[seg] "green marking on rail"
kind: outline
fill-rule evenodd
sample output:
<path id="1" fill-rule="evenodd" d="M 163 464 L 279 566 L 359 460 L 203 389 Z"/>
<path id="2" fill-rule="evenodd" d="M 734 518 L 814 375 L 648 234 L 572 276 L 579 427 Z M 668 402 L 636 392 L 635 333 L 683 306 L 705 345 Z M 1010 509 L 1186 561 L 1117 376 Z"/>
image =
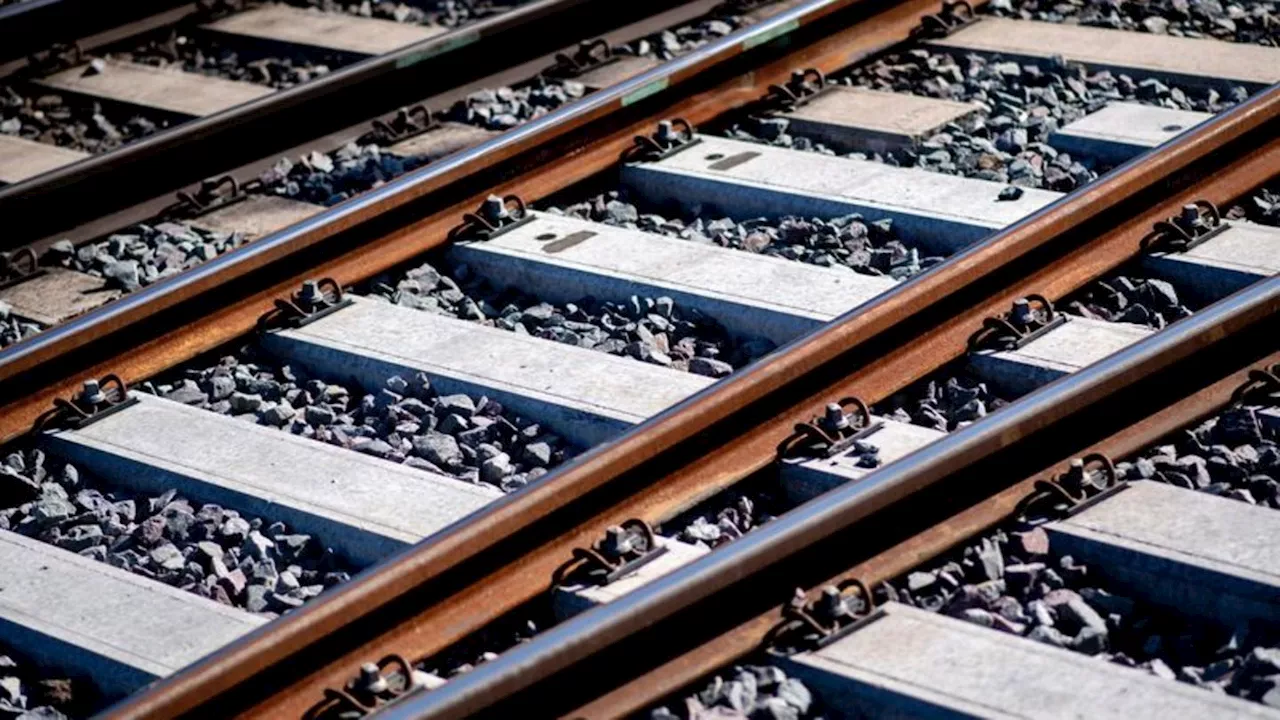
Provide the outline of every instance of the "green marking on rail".
<path id="1" fill-rule="evenodd" d="M 448 53 L 471 44 L 479 40 L 480 36 L 479 31 L 474 30 L 456 31 L 430 46 L 418 51 L 410 53 L 396 60 L 395 67 L 401 69 L 412 66 L 434 57 Z"/>
<path id="2" fill-rule="evenodd" d="M 744 39 L 742 43 L 742 49 L 744 52 L 758 46 L 769 42 L 790 33 L 799 28 L 799 21 L 793 19 L 770 30 Z"/>
<path id="3" fill-rule="evenodd" d="M 669 87 L 669 79 L 664 77 L 654 81 L 624 96 L 621 100 L 621 106 L 626 107 L 663 91 Z"/>

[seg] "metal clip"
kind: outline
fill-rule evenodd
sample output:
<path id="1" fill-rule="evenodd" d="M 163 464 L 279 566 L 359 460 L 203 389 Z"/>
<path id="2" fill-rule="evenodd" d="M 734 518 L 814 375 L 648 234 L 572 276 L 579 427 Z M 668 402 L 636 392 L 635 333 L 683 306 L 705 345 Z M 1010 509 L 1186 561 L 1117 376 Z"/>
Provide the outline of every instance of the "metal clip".
<path id="1" fill-rule="evenodd" d="M 1068 317 L 1056 311 L 1052 303 L 1041 295 L 1031 294 L 1014 302 L 1010 312 L 1000 316 L 985 318 L 982 328 L 968 338 L 968 352 L 983 350 L 1009 351 L 1019 348 L 1068 321 Z M 1039 305 L 1039 312 L 1032 304 Z"/>
<path id="2" fill-rule="evenodd" d="M 604 537 L 591 548 L 575 548 L 571 559 L 556 569 L 552 579 L 552 588 L 561 587 L 572 572 L 584 576 L 587 584 L 607 585 L 631 573 L 665 554 L 668 548 L 658 544 L 652 528 L 642 519 L 630 519 L 618 525 L 607 528 Z"/>
<path id="3" fill-rule="evenodd" d="M 350 716 L 345 713 L 356 713 L 355 717 L 364 717 L 397 701 L 418 690 L 432 690 L 444 684 L 443 679 L 414 668 L 401 655 L 393 654 L 383 658 L 376 663 L 366 663 L 362 665 L 356 677 L 340 689 L 326 688 L 323 699 L 311 707 L 303 716 L 304 720 L 316 720 L 327 717 Z M 399 669 L 389 675 L 397 681 L 389 679 L 387 669 L 394 665 Z"/>
<path id="4" fill-rule="evenodd" d="M 28 55 L 27 62 L 24 73 L 33 76 L 38 77 L 81 65 L 85 62 L 84 51 L 78 42 L 70 43 L 56 43 L 44 50 L 34 52 Z"/>
<path id="5" fill-rule="evenodd" d="M 608 42 L 601 38 L 588 41 L 582 41 L 571 54 L 563 52 L 555 54 L 554 63 L 543 70 L 540 75 L 548 78 L 569 79 L 577 77 L 588 71 L 604 66 L 617 60 Z"/>
<path id="6" fill-rule="evenodd" d="M 882 616 L 883 611 L 876 607 L 873 595 L 860 579 L 848 578 L 835 585 L 824 586 L 816 598 L 810 602 L 806 593 L 799 587 L 782 611 L 783 620 L 766 634 L 763 644 L 773 652 L 785 654 L 804 648 L 815 649 L 829 645 Z M 844 591 L 853 588 L 862 607 L 856 610 L 848 604 L 851 597 Z M 786 651 L 779 648 L 782 643 L 786 644 Z"/>
<path id="7" fill-rule="evenodd" d="M 19 283 L 47 273 L 46 269 L 39 267 L 38 257 L 33 249 L 29 247 L 24 247 L 12 252 L 0 252 L 0 289 L 6 288 Z"/>
<path id="8" fill-rule="evenodd" d="M 1273 394 L 1280 393 L 1280 363 L 1276 363 L 1264 369 L 1256 368 L 1249 371 L 1247 380 L 1239 387 L 1234 390 L 1231 396 L 1231 404 L 1240 404 L 1250 397 L 1262 394 Z"/>
<path id="9" fill-rule="evenodd" d="M 352 300 L 343 296 L 343 292 L 339 284 L 331 278 L 325 278 L 318 280 L 307 280 L 303 282 L 300 289 L 294 292 L 289 300 L 276 299 L 274 308 L 260 317 L 256 326 L 259 333 L 278 328 L 299 328 L 322 318 L 352 304 Z"/>
<path id="10" fill-rule="evenodd" d="M 1140 247 L 1143 252 L 1150 253 L 1164 252 L 1173 253 L 1181 253 L 1186 252 L 1229 229 L 1231 224 L 1223 222 L 1219 210 L 1212 202 L 1205 200 L 1198 200 L 1191 204 L 1184 205 L 1180 214 L 1168 220 L 1157 222 L 1153 230 L 1141 240 Z"/>
<path id="11" fill-rule="evenodd" d="M 79 429 L 132 405 L 138 402 L 137 398 L 131 397 L 125 382 L 116 374 L 108 374 L 99 379 L 90 379 L 83 382 L 81 391 L 70 399 L 56 398 L 53 402 L 55 406 L 38 416 L 29 434 L 34 437 L 46 431 L 56 430 Z"/>
<path id="12" fill-rule="evenodd" d="M 921 24 L 912 30 L 911 36 L 915 38 L 941 38 L 976 21 L 976 15 L 971 4 L 965 0 L 944 0 L 938 13 L 925 16 L 921 19 Z M 964 9 L 963 14 L 957 11 Z"/>
<path id="13" fill-rule="evenodd" d="M 654 134 L 647 136 L 635 136 L 633 146 L 624 151 L 622 158 L 623 162 L 656 161 L 661 160 L 698 143 L 698 139 L 694 138 L 695 131 L 693 126 L 681 118 L 660 121 Z"/>
<path id="14" fill-rule="evenodd" d="M 235 204 L 248 198 L 247 190 L 256 184 L 256 180 L 243 188 L 233 176 L 226 175 L 218 178 L 203 180 L 194 194 L 183 191 L 176 193 L 177 201 L 163 210 L 160 215 L 166 218 L 195 218 Z M 229 187 L 229 192 L 222 192 L 222 187 Z"/>
<path id="15" fill-rule="evenodd" d="M 873 422 L 868 406 L 859 398 L 849 397 L 827 405 L 824 415 L 812 421 L 795 425 L 792 434 L 782 441 L 777 448 L 777 456 L 779 460 L 797 457 L 832 457 L 852 446 L 855 442 L 876 432 L 883 427 L 883 423 Z"/>
<path id="16" fill-rule="evenodd" d="M 771 85 L 762 103 L 780 110 L 790 110 L 800 106 L 811 100 L 826 88 L 826 79 L 822 72 L 815 68 L 793 71 L 790 80 L 780 85 Z"/>
<path id="17" fill-rule="evenodd" d="M 448 232 L 449 240 L 488 240 L 532 220 L 533 216 L 528 211 L 522 199 L 515 195 L 510 195 L 500 198 L 491 194 L 481 205 L 476 213 L 464 214 L 462 223 Z"/>
<path id="18" fill-rule="evenodd" d="M 1024 517 L 1035 508 L 1039 510 L 1038 517 L 1059 519 L 1073 515 L 1124 489 L 1128 484 L 1119 480 L 1114 464 L 1109 457 L 1101 453 L 1092 453 L 1071 461 L 1067 470 L 1051 480 L 1037 480 L 1033 491 L 1018 502 L 1013 511 L 1013 517 Z M 1102 478 L 1100 483 L 1094 480 L 1100 471 Z"/>
<path id="19" fill-rule="evenodd" d="M 423 134 L 440 126 L 429 109 L 423 103 L 399 109 L 390 120 L 384 121 L 379 119 L 371 122 L 371 130 L 363 135 L 356 141 L 360 144 L 373 144 L 383 147 L 389 146 Z"/>

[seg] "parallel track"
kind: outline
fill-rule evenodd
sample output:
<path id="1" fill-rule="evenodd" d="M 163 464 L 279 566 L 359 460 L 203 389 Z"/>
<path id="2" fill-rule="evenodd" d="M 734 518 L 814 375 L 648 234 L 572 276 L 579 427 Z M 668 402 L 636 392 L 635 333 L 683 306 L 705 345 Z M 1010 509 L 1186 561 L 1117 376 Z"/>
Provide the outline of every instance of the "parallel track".
<path id="1" fill-rule="evenodd" d="M 1280 154 L 1275 135 L 1280 94 L 1273 88 L 976 243 L 727 378 L 660 412 L 502 500 L 496 501 L 279 620 L 244 636 L 111 710 L 119 717 L 167 717 L 183 713 L 272 717 L 302 716 L 322 704 L 326 689 L 347 688 L 362 664 L 390 655 L 429 660 L 489 625 L 536 603 L 575 548 L 591 546 L 610 528 L 634 517 L 658 526 L 743 481 L 775 477 L 779 443 L 835 400 L 853 395 L 873 406 L 967 354 L 967 340 L 983 322 L 1029 294 L 1059 300 L 1136 260 L 1151 228 L 1195 200 L 1226 207 L 1273 178 Z M 638 711 L 753 651 L 780 617 L 776 587 L 817 587 L 834 573 L 872 585 L 909 570 L 1000 521 L 1044 469 L 1044 459 L 1099 451 L 1125 456 L 1191 419 L 1219 409 L 1243 372 L 1274 353 L 1275 278 L 1260 282 L 901 460 L 837 488 L 648 585 L 558 626 L 429 692 L 416 692 L 383 711 L 392 716 L 441 717 L 484 711 L 501 716 L 523 706 L 599 718 Z M 911 2 L 890 6 L 814 0 L 424 168 L 201 265 L 178 278 L 146 288 L 0 352 L 5 438 L 17 439 L 56 398 L 75 396 L 83 378 L 114 374 L 135 385 L 249 336 L 272 301 L 290 299 L 304 280 L 325 277 L 352 287 L 449 244 L 452 228 L 491 195 L 517 195 L 529 204 L 582 197 L 581 181 L 609 188 L 618 157 L 665 118 L 715 126 L 806 67 L 830 74 L 901 43 L 935 8 Z M 824 549 L 870 528 L 879 534 L 851 559 Z M 962 525 L 929 526 L 955 511 L 949 492 L 961 487 Z M 644 629 L 651 625 L 681 642 L 654 647 Z M 1153 400 L 1149 389 L 1163 382 L 1185 394 Z M 516 389 L 509 404 L 539 422 Z M 549 415 L 541 420 L 558 433 L 574 432 Z M 1212 369 L 1210 379 L 1196 378 L 1187 367 Z M 902 238 L 912 245 L 914 227 L 904 220 Z M 373 393 L 381 380 L 357 382 Z"/>

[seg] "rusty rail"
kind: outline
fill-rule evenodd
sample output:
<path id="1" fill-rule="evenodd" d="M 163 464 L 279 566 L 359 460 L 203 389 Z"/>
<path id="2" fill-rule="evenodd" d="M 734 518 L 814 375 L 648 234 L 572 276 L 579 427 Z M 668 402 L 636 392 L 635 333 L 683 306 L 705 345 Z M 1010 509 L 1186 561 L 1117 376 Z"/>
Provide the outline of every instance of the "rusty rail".
<path id="1" fill-rule="evenodd" d="M 11 400 L 0 414 L 0 434 L 9 440 L 22 432 L 52 399 L 72 392 L 80 378 L 114 371 L 129 382 L 138 382 L 251 331 L 258 316 L 278 298 L 285 298 L 306 278 L 321 275 L 351 285 L 441 245 L 457 219 L 493 191 L 537 200 L 611 167 L 637 134 L 649 133 L 657 119 L 676 114 L 698 123 L 760 98 L 772 84 L 784 81 L 797 66 L 834 70 L 903 40 L 936 6 L 934 0 L 909 0 L 896 4 L 866 0 L 811 0 L 767 21 L 471 149 L 427 167 L 293 227 L 218 258 L 178 280 L 154 286 L 0 354 L 0 377 L 12 387 L 35 369 L 54 368 L 36 392 Z M 263 702 L 246 713 L 270 716 L 300 714 L 319 697 L 318 688 L 340 684 L 351 668 L 345 653 L 305 678 L 296 675 L 316 661 L 318 643 L 363 622 L 391 623 L 383 614 L 394 601 L 588 493 L 596 484 L 573 481 L 566 493 L 529 492 L 513 507 L 508 499 L 495 503 L 479 524 L 455 528 L 425 555 L 388 560 L 386 571 L 365 575 L 349 585 L 357 592 L 339 594 L 247 637 L 110 711 L 118 717 L 158 717 L 184 713 L 211 699 L 229 709 L 252 698 Z M 784 40 L 839 12 L 871 18 L 787 53 Z M 297 261 L 362 230 L 372 235 L 318 260 L 304 273 L 296 273 Z M 276 696 L 250 683 L 263 683 L 263 667 L 289 674 L 288 680 L 273 676 L 273 682 L 297 684 Z M 762 54 L 764 63 L 745 73 L 730 61 Z M 405 214 L 434 199 L 429 213 L 405 220 Z M 704 73 L 726 67 L 718 84 L 705 83 Z M 388 232 L 386 215 L 398 217 L 402 224 Z M 365 648 L 356 648 L 350 657 L 365 657 Z M 582 476 L 598 472 L 595 465 L 582 469 Z M 445 637 L 455 639 L 468 630 L 461 628 Z"/>
<path id="2" fill-rule="evenodd" d="M 1114 459 L 1128 457 L 1180 429 L 1219 413 L 1231 404 L 1235 390 L 1247 381 L 1252 370 L 1270 368 L 1280 361 L 1280 352 L 1276 352 L 1181 396 L 1168 398 L 1169 404 L 1158 411 L 1098 441 L 1072 452 L 1061 460 L 959 510 L 948 519 L 914 535 L 822 582 L 818 586 L 837 585 L 856 578 L 870 588 L 899 576 L 950 551 L 1009 519 L 1019 502 L 1034 490 L 1036 481 L 1066 472 L 1072 459 L 1098 452 Z M 760 649 L 769 631 L 783 621 L 785 605 L 778 604 L 747 622 L 612 689 L 564 716 L 585 719 L 622 717 L 641 710 L 685 688 L 718 669 L 733 664 Z M 811 589 L 806 599 L 814 600 L 821 591 Z"/>
<path id="3" fill-rule="evenodd" d="M 245 667 L 271 667 L 306 650 L 316 652 L 318 639 L 339 631 L 373 638 L 343 646 L 324 667 L 298 672 L 284 692 L 250 709 L 247 714 L 273 716 L 298 714 L 318 698 L 317 688 L 342 685 L 361 661 L 396 652 L 412 658 L 432 654 L 546 588 L 547 579 L 573 546 L 585 543 L 623 516 L 656 520 L 769 464 L 781 427 L 813 415 L 822 404 L 856 383 L 863 398 L 875 401 L 961 352 L 973 321 L 1033 289 L 1057 298 L 1132 257 L 1151 224 L 1170 215 L 1192 195 L 1223 203 L 1265 181 L 1280 156 L 1280 141 L 1273 140 L 1280 90 L 1272 89 L 1152 156 L 1119 169 L 1102 180 L 842 318 L 807 341 L 796 344 L 562 469 L 545 481 L 494 505 L 480 521 L 437 536 L 326 598 L 175 677 L 123 708 L 139 714 L 158 713 L 234 688 L 247 680 Z M 919 343 L 895 352 L 866 354 L 912 319 L 933 330 Z M 551 515 L 578 501 L 606 508 L 573 529 L 556 534 Z M 630 139 L 622 132 L 583 154 L 606 167 Z M 494 560 L 504 549 L 500 538 L 553 537 L 529 552 Z M 731 429 L 744 440 L 711 451 L 690 448 L 689 438 L 712 439 Z M 964 298 L 967 310 L 941 322 L 932 315 L 942 298 Z M 642 477 L 650 489 L 623 502 L 599 501 L 600 493 L 623 492 Z M 1038 254 L 1056 249 L 1069 271 L 1047 269 Z M 526 182 L 543 192 L 521 193 L 540 198 L 552 182 L 543 177 L 539 185 L 526 178 L 500 188 L 506 193 Z M 1019 261 L 1038 271 L 993 283 L 990 277 L 1018 268 Z M 407 596 L 420 606 L 393 617 L 385 609 Z M 371 259 L 345 258 L 340 266 L 348 278 Z M 864 366 L 852 377 L 847 360 L 863 350 Z M 1245 148 L 1258 151 L 1232 169 L 1225 165 Z M 470 570 L 464 591 L 453 589 L 464 563 Z M 691 110 L 714 89 L 676 105 Z M 564 161 L 547 169 L 571 171 L 572 164 Z"/>
<path id="4" fill-rule="evenodd" d="M 436 689 L 412 695 L 382 711 L 387 720 L 453 718 L 482 713 L 499 715 L 517 705 L 541 707 L 558 692 L 580 692 L 607 675 L 610 664 L 629 650 L 649 649 L 667 621 L 684 629 L 771 596 L 805 578 L 814 565 L 853 551 L 853 531 L 889 512 L 917 505 L 921 494 L 938 503 L 939 487 L 955 488 L 957 476 L 971 482 L 981 465 L 989 476 L 1008 458 L 1040 453 L 1065 441 L 1053 435 L 1076 423 L 1064 436 L 1067 442 L 1090 431 L 1099 418 L 1123 409 L 1136 398 L 1152 396 L 1171 372 L 1185 372 L 1196 353 L 1217 352 L 1233 360 L 1231 340 L 1243 336 L 1274 350 L 1280 297 L 1280 277 L 1264 280 L 1076 373 L 1049 384 L 990 415 L 854 482 L 841 486 L 789 512 L 774 521 L 616 599 L 573 618 Z M 774 592 L 764 595 L 755 580 L 767 575 Z M 522 695 L 537 683 L 549 683 L 531 694 L 537 705 Z M 592 672 L 592 682 L 583 682 L 583 672 Z"/>

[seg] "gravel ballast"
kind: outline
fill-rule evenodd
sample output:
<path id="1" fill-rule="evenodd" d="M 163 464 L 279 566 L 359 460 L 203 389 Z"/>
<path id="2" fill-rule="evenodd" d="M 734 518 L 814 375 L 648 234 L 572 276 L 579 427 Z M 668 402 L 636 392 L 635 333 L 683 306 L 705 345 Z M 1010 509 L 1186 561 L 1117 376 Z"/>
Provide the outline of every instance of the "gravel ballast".
<path id="1" fill-rule="evenodd" d="M 1176 287 L 1167 281 L 1131 274 L 1117 274 L 1090 284 L 1057 303 L 1057 308 L 1069 314 L 1091 319 L 1136 324 L 1158 330 L 1175 321 L 1191 315 L 1192 310 L 1181 303 Z"/>
<path id="2" fill-rule="evenodd" d="M 0 133 L 47 144 L 60 146 L 93 154 L 109 151 L 140 138 L 145 137 L 167 127 L 168 120 L 150 118 L 137 112 L 128 113 L 104 109 L 101 104 L 94 102 L 75 102 L 59 94 L 0 84 Z"/>
<path id="3" fill-rule="evenodd" d="M 1127 480 L 1150 479 L 1280 510 L 1280 422 L 1274 418 L 1280 404 L 1272 394 L 1267 398 L 1237 404 L 1222 413 L 1178 434 L 1166 442 L 1149 449 L 1129 460 L 1116 465 L 1119 476 Z"/>
<path id="4" fill-rule="evenodd" d="M 873 154 L 851 152 L 848 156 L 1020 186 L 1068 192 L 1088 183 L 1108 168 L 1087 157 L 1074 157 L 1047 144 L 1052 132 L 1114 101 L 1135 102 L 1174 109 L 1219 112 L 1249 97 L 1241 86 L 1224 96 L 1216 91 L 1185 88 L 1158 80 L 1102 71 L 1090 74 L 1082 65 L 1067 64 L 1044 67 L 973 54 L 948 53 L 919 48 L 891 53 L 829 77 L 831 83 L 977 104 L 980 110 L 924 139 L 916 148 Z M 790 122 L 784 117 L 747 116 L 727 125 L 726 136 L 835 155 L 840 154 L 809 138 L 790 134 Z"/>
<path id="5" fill-rule="evenodd" d="M 155 495 L 113 489 L 69 463 L 47 458 L 41 450 L 11 452 L 0 467 L 0 481 L 6 498 L 23 497 L 30 499 L 0 511 L 0 527 L 240 609 L 271 616 L 297 608 L 326 589 L 349 579 L 351 570 L 313 536 L 291 532 L 285 524 L 251 516 L 215 504 L 195 504 L 171 490 Z"/>
<path id="6" fill-rule="evenodd" d="M 296 51 L 286 55 L 261 54 L 253 55 L 231 48 L 203 34 L 182 34 L 176 32 L 164 38 L 149 41 L 130 50 L 110 54 L 113 59 L 268 86 L 277 89 L 285 89 L 325 75 L 345 63 L 334 54 L 317 60 L 316 55 L 326 55 L 319 51 Z"/>
<path id="7" fill-rule="evenodd" d="M 214 365 L 193 367 L 141 388 L 166 398 L 394 462 L 471 482 L 489 484 L 509 493 L 517 490 L 575 454 L 577 450 L 536 423 L 504 410 L 500 404 L 482 397 L 437 394 L 424 374 L 408 380 L 393 375 L 376 393 L 366 393 L 356 387 L 311 377 L 297 367 L 278 363 L 252 345 L 225 357 Z"/>
<path id="8" fill-rule="evenodd" d="M 428 263 L 403 272 L 389 273 L 376 279 L 367 287 L 370 295 L 400 305 L 602 352 L 713 377 L 723 377 L 775 347 L 764 339 L 749 339 L 740 342 L 730 336 L 717 322 L 696 311 L 681 307 L 668 297 L 632 297 L 626 302 L 601 302 L 587 296 L 575 303 L 553 304 L 515 290 L 495 290 L 482 279 L 472 277 L 465 264 L 452 268 L 453 277 L 441 273 Z"/>
<path id="9" fill-rule="evenodd" d="M 1191 38 L 1211 38 L 1223 41 L 1257 44 L 1280 48 L 1280 4 L 1272 0 L 1250 0 L 1241 3 L 1221 2 L 1217 0 L 1157 0 L 1153 2 L 1114 2 L 1110 0 L 993 0 L 983 8 L 986 13 L 1002 17 L 1107 28 Z"/>
<path id="10" fill-rule="evenodd" d="M 1005 529 L 980 538 L 946 560 L 932 563 L 876 590 L 878 601 L 893 600 L 1130 667 L 1143 669 L 1157 676 L 1280 707 L 1280 637 L 1273 628 L 1250 628 L 1227 632 L 1151 608 L 1108 589 L 1103 568 L 1088 567 L 1052 550 L 1047 533 L 1030 523 L 1016 522 Z"/>
<path id="11" fill-rule="evenodd" d="M 621 192 L 610 191 L 564 207 L 549 207 L 548 211 L 600 223 L 661 234 L 670 237 L 762 254 L 827 267 L 845 267 L 863 274 L 906 279 L 943 261 L 942 257 L 924 256 L 898 239 L 891 220 L 867 221 L 857 214 L 828 219 L 785 216 L 775 223 L 762 218 L 737 220 L 726 217 L 708 219 L 694 216 L 668 218 L 658 214 L 644 212 Z"/>
<path id="12" fill-rule="evenodd" d="M 788 677 L 783 670 L 772 664 L 763 663 L 735 666 L 716 675 L 699 691 L 638 716 L 650 720 L 703 720 L 745 718 L 753 720 L 804 720 L 821 718 L 822 713 L 811 691 L 798 679 Z"/>
<path id="13" fill-rule="evenodd" d="M 87 679 L 67 677 L 53 668 L 43 667 L 0 644 L 0 717 L 18 720 L 65 720 L 69 718 L 87 717 L 102 704 L 102 697 Z"/>
<path id="14" fill-rule="evenodd" d="M 431 24 L 451 28 L 457 27 L 482 18 L 502 13 L 519 6 L 519 2 L 508 3 L 485 0 L 417 0 L 407 3 L 394 0 L 362 0 L 358 2 L 342 2 L 338 0 L 285 0 L 289 4 L 299 7 L 316 9 L 326 12 L 341 12 L 361 17 L 372 18 L 410 24 Z"/>

